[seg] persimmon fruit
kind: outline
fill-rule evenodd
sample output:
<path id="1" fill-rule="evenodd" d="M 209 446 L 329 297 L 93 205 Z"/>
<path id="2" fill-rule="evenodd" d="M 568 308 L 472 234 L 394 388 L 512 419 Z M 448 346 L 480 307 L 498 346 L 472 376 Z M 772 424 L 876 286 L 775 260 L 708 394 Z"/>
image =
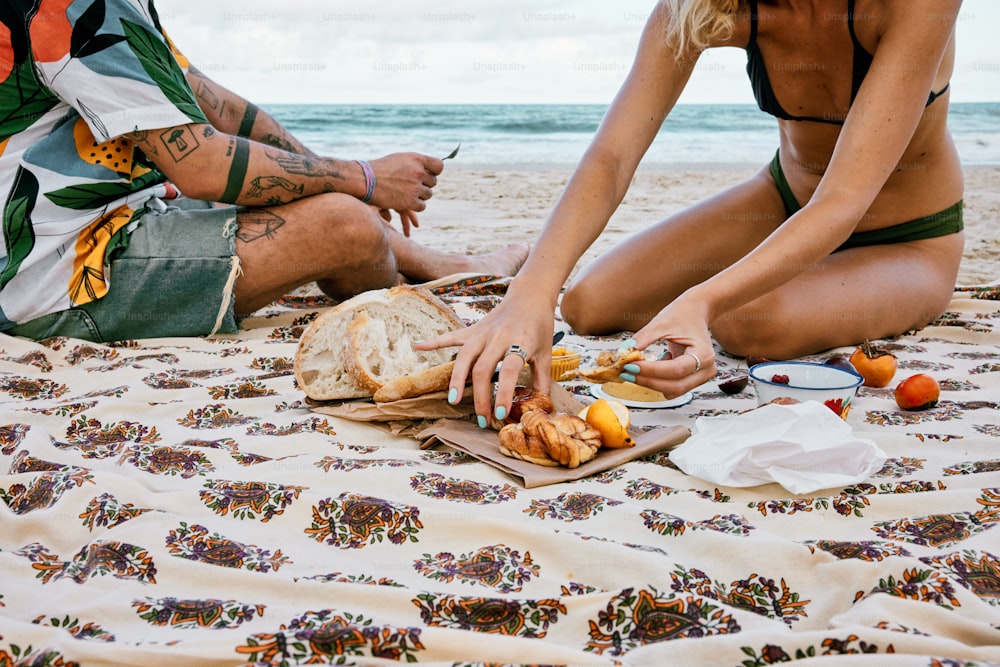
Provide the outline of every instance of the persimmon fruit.
<path id="1" fill-rule="evenodd" d="M 876 388 L 882 388 L 889 385 L 896 373 L 898 362 L 896 357 L 889 352 L 881 349 L 866 340 L 853 351 L 849 358 L 849 362 L 864 379 L 864 386 Z"/>
<path id="2" fill-rule="evenodd" d="M 932 376 L 922 373 L 918 373 L 905 379 L 898 384 L 894 391 L 894 397 L 898 406 L 904 410 L 917 411 L 928 409 L 937 405 L 940 394 L 940 385 Z"/>

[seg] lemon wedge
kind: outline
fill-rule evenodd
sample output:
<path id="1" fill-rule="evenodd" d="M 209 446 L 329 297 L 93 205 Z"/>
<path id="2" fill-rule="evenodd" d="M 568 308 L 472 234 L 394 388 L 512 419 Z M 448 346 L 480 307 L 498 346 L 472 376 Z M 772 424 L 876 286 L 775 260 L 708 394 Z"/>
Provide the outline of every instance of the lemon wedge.
<path id="1" fill-rule="evenodd" d="M 630 424 L 630 413 L 628 407 L 622 402 L 601 398 L 579 411 L 578 416 L 600 433 L 603 445 L 610 448 L 632 447 L 636 444 L 627 431 Z"/>

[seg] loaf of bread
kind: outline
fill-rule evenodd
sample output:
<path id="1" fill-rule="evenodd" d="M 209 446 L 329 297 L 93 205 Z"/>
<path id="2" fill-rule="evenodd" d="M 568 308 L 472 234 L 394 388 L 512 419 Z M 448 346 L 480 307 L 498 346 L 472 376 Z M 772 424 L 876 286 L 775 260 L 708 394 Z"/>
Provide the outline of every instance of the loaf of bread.
<path id="1" fill-rule="evenodd" d="M 314 320 L 302 335 L 297 349 L 294 366 L 296 380 L 300 388 L 312 399 L 320 401 L 371 397 L 385 385 L 405 377 L 425 377 L 420 387 L 427 388 L 426 372 L 452 361 L 456 349 L 446 348 L 425 352 L 412 349 L 415 341 L 429 339 L 464 326 L 463 322 L 447 304 L 427 290 L 409 285 L 365 292 L 335 306 Z"/>

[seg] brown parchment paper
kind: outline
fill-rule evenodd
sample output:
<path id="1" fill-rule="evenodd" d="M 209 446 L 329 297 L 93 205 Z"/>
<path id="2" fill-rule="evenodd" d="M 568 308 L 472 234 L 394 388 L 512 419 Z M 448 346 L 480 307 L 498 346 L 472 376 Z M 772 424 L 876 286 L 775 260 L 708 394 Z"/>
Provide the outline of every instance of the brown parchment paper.
<path id="1" fill-rule="evenodd" d="M 395 434 L 414 437 L 431 425 L 443 419 L 475 422 L 472 386 L 466 388 L 462 398 L 455 406 L 447 402 L 447 391 L 436 392 L 413 398 L 390 402 L 376 403 L 371 398 L 341 401 L 317 402 L 307 397 L 305 402 L 313 412 L 360 422 L 369 422 L 386 428 Z M 557 383 L 553 383 L 550 388 L 550 396 L 557 412 L 577 413 L 585 406 L 573 394 Z M 530 374 L 525 372 L 519 380 L 524 384 L 530 383 Z"/>
<path id="2" fill-rule="evenodd" d="M 423 441 L 421 447 L 426 449 L 441 445 L 448 445 L 493 466 L 514 477 L 526 488 L 530 488 L 581 479 L 653 453 L 671 449 L 684 442 L 691 434 L 687 427 L 679 426 L 655 428 L 633 437 L 636 443 L 633 447 L 613 449 L 603 447 L 592 460 L 574 469 L 542 466 L 505 456 L 499 450 L 498 432 L 487 429 L 480 429 L 472 423 L 447 420 L 443 420 L 432 425 L 417 435 Z"/>
<path id="3" fill-rule="evenodd" d="M 396 434 L 414 437 L 430 425 L 442 419 L 453 420 L 474 420 L 474 409 L 470 388 L 460 402 L 454 406 L 447 402 L 447 392 L 437 392 L 414 398 L 386 403 L 376 403 L 369 399 L 322 403 L 308 402 L 311 411 L 318 413 L 360 422 L 368 422 L 385 428 Z"/>
<path id="4" fill-rule="evenodd" d="M 527 488 L 581 479 L 653 453 L 670 449 L 684 442 L 692 434 L 687 427 L 679 426 L 656 428 L 633 435 L 635 446 L 621 449 L 602 448 L 592 460 L 574 469 L 542 466 L 505 456 L 499 450 L 498 432 L 492 428 L 480 429 L 476 423 L 471 386 L 466 391 L 459 403 L 454 405 L 447 403 L 447 392 L 437 392 L 419 397 L 386 403 L 376 403 L 369 399 L 326 403 L 309 402 L 311 411 L 354 421 L 369 422 L 395 433 L 420 440 L 422 450 L 442 445 L 451 446 L 495 467 L 515 478 Z M 552 383 L 549 394 L 557 412 L 576 414 L 586 405 L 558 383 Z"/>

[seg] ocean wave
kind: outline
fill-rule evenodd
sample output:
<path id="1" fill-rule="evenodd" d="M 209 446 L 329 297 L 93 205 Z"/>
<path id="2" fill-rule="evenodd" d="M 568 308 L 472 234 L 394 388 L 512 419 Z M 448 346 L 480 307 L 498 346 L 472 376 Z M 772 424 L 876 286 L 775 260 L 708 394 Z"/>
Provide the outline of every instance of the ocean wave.
<path id="1" fill-rule="evenodd" d="M 461 160 L 471 163 L 513 164 L 531 162 L 568 163 L 578 161 L 608 109 L 603 105 L 276 105 L 267 108 L 286 128 L 316 150 L 338 155 L 371 156 L 404 150 L 448 153 L 459 140 L 463 144 Z M 761 163 L 771 158 L 778 142 L 777 121 L 752 105 L 679 105 L 672 111 L 646 157 L 647 161 L 744 163 Z M 949 124 L 963 160 L 971 164 L 1000 164 L 1000 136 L 997 132 L 998 103 L 951 104 Z"/>

